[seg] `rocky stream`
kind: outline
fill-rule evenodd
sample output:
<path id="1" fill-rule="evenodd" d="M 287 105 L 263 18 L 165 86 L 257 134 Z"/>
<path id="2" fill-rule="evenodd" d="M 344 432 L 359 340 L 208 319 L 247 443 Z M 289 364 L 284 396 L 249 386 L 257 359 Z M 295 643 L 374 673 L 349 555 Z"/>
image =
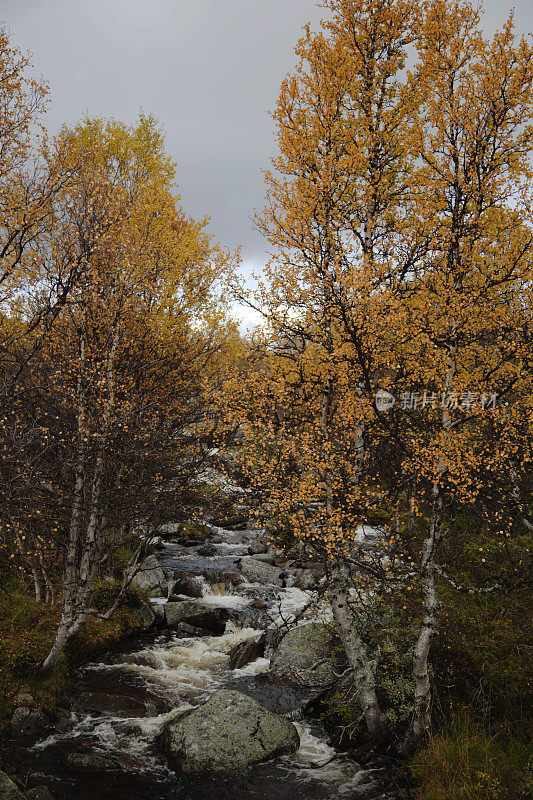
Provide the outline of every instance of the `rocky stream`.
<path id="1" fill-rule="evenodd" d="M 10 759 L 28 788 L 46 785 L 57 800 L 256 800 L 324 800 L 328 798 L 395 799 L 382 763 L 362 765 L 330 746 L 326 732 L 308 712 L 309 701 L 336 666 L 328 650 L 328 606 L 308 603 L 316 597 L 317 574 L 301 568 L 288 575 L 261 543 L 262 530 L 231 530 L 213 526 L 209 542 L 193 546 L 173 537 L 171 525 L 156 555 L 150 556 L 138 580 L 155 595 L 147 612 L 146 632 L 82 667 L 64 707 L 36 742 L 14 738 Z M 296 626 L 275 648 L 276 631 L 282 631 L 299 614 Z"/>

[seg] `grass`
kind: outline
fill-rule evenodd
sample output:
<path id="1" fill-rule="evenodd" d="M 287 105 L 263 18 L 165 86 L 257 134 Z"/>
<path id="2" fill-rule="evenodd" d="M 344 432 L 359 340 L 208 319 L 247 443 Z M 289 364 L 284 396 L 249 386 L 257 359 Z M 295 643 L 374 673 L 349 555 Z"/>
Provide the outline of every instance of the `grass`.
<path id="1" fill-rule="evenodd" d="M 444 589 L 441 596 L 443 608 L 441 629 L 432 649 L 435 706 L 433 717 L 436 731 L 411 762 L 411 770 L 417 784 L 415 800 L 520 800 L 533 795 L 530 708 L 531 671 L 528 656 L 531 651 L 530 631 L 524 621 L 528 619 L 529 595 L 523 590 L 517 591 L 510 597 L 495 593 L 485 597 L 464 596 Z"/>
<path id="2" fill-rule="evenodd" d="M 108 621 L 91 617 L 49 674 L 42 676 L 36 673 L 36 668 L 46 655 L 52 645 L 59 616 L 59 606 L 49 607 L 38 603 L 29 595 L 25 586 L 19 580 L 11 579 L 0 590 L 0 727 L 4 726 L 11 716 L 17 695 L 24 692 L 32 695 L 38 707 L 51 710 L 56 706 L 67 689 L 74 669 L 81 662 L 111 647 L 116 643 L 142 628 L 141 618 L 139 612 L 143 596 L 139 590 L 130 589 L 124 604 Z M 118 584 L 106 583 L 98 587 L 95 593 L 94 602 L 97 608 L 103 610 L 110 606 L 118 590 Z"/>
<path id="3" fill-rule="evenodd" d="M 415 797 L 419 800 L 518 800 L 532 796 L 533 788 L 532 773 L 533 765 L 530 747 L 522 739 L 503 731 L 495 733 L 485 729 L 478 721 L 473 719 L 470 711 L 463 709 L 439 735 L 434 735 L 412 760 L 410 765 L 412 775 L 416 782 Z"/>
<path id="4" fill-rule="evenodd" d="M 57 666 L 48 676 L 35 676 L 35 668 L 46 655 L 53 641 L 58 618 L 58 607 L 51 608 L 35 602 L 21 583 L 14 579 L 3 586 L 0 592 L 0 639 L 2 643 L 0 650 L 0 722 L 5 722 L 12 710 L 16 696 L 22 692 L 29 692 L 41 708 L 53 708 L 68 685 L 69 664 L 63 655 Z"/>

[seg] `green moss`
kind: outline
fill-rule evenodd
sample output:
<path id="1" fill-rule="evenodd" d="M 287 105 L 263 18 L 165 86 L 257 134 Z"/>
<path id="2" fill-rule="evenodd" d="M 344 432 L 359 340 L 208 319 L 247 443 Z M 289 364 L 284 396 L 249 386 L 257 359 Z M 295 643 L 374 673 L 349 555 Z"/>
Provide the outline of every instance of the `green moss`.
<path id="1" fill-rule="evenodd" d="M 54 670 L 46 676 L 36 675 L 36 668 L 48 652 L 53 642 L 59 614 L 58 607 L 48 607 L 37 603 L 28 595 L 24 586 L 15 579 L 6 584 L 0 592 L 0 640 L 3 644 L 0 648 L 0 721 L 5 721 L 11 714 L 16 696 L 22 692 L 28 692 L 33 696 L 38 706 L 44 708 L 52 708 L 56 703 L 68 684 L 69 667 L 66 658 L 62 657 Z"/>
<path id="2" fill-rule="evenodd" d="M 72 641 L 54 669 L 50 673 L 40 676 L 36 669 L 49 651 L 53 643 L 59 617 L 59 608 L 57 604 L 52 607 L 37 603 L 28 594 L 22 583 L 12 580 L 0 590 L 0 713 L 0 727 L 12 714 L 15 698 L 23 691 L 33 696 L 37 706 L 44 709 L 51 709 L 55 707 L 66 690 L 74 667 L 81 662 L 111 647 L 119 641 L 136 632 L 143 630 L 143 622 L 139 610 L 144 598 L 142 591 L 135 587 L 128 589 L 123 604 L 108 621 L 90 616 L 76 638 Z M 117 596 L 120 587 L 118 583 L 104 582 L 97 587 L 94 596 L 94 607 L 103 612 L 110 607 Z"/>
<path id="3" fill-rule="evenodd" d="M 77 636 L 73 639 L 68 648 L 68 657 L 71 662 L 78 663 L 107 650 L 125 638 L 143 629 L 142 619 L 138 611 L 146 596 L 141 589 L 132 585 L 127 590 L 119 607 L 109 619 L 103 619 L 96 616 L 90 616 Z M 104 613 L 110 608 L 117 597 L 121 587 L 120 583 L 107 581 L 101 583 L 97 586 L 93 595 L 93 605 L 96 610 Z"/>

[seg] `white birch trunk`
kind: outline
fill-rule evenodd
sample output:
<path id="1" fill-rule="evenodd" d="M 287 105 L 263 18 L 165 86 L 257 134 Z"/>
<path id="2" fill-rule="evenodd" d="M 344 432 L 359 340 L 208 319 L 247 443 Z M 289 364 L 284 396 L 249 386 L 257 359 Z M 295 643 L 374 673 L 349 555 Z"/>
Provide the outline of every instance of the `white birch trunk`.
<path id="1" fill-rule="evenodd" d="M 80 367 L 80 378 L 78 386 L 78 422 L 79 444 L 72 515 L 63 584 L 63 599 L 61 617 L 54 643 L 48 655 L 41 665 L 42 672 L 53 669 L 69 641 L 77 634 L 87 619 L 89 608 L 98 574 L 98 540 L 101 517 L 101 504 L 106 447 L 112 411 L 115 403 L 115 378 L 114 363 L 119 341 L 119 328 L 117 324 L 106 365 L 107 394 L 102 423 L 97 445 L 96 461 L 94 467 L 88 520 L 83 541 L 81 534 L 86 477 L 86 455 L 84 423 L 85 414 L 83 389 L 81 377 L 83 371 Z M 81 363 L 84 367 L 84 350 L 82 337 Z"/>
<path id="2" fill-rule="evenodd" d="M 370 734 L 377 743 L 385 739 L 385 730 L 376 692 L 376 662 L 371 659 L 365 645 L 358 634 L 357 627 L 357 621 L 349 605 L 347 568 L 336 566 L 333 571 L 332 607 L 335 624 L 342 642 L 350 665 L 353 671 L 356 694 Z"/>

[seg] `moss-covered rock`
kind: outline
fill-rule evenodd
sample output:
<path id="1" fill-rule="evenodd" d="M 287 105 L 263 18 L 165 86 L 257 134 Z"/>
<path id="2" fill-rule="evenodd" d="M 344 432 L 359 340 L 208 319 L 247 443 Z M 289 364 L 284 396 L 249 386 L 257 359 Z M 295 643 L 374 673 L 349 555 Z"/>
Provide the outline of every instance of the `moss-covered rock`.
<path id="1" fill-rule="evenodd" d="M 337 636 L 332 626 L 320 623 L 312 623 L 294 628 L 282 640 L 275 652 L 271 662 L 271 671 L 295 685 L 313 688 L 320 690 L 329 686 L 335 682 L 335 673 L 338 669 L 341 652 Z"/>
<path id="2" fill-rule="evenodd" d="M 187 772 L 203 772 L 229 774 L 237 772 L 253 764 L 281 755 L 292 753 L 299 747 L 299 737 L 296 727 L 285 718 L 269 711 L 250 697 L 234 691 L 223 690 L 216 693 L 203 705 L 187 712 L 167 728 L 164 735 L 165 748 L 172 768 Z"/>
<path id="3" fill-rule="evenodd" d="M 24 796 L 10 778 L 4 773 L 0 771 L 0 800 L 24 800 Z"/>
<path id="4" fill-rule="evenodd" d="M 141 564 L 136 567 L 133 573 L 132 584 L 154 597 L 159 597 L 163 596 L 167 588 L 167 580 L 163 569 L 155 555 L 148 555 Z"/>

